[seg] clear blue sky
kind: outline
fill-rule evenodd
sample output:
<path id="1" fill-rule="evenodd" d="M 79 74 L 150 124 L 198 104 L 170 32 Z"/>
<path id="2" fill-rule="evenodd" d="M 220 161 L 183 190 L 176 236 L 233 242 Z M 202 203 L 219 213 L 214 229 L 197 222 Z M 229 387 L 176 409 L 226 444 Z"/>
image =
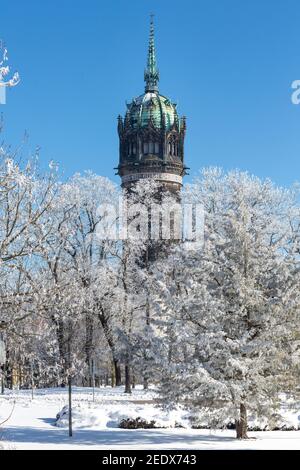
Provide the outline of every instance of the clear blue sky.
<path id="1" fill-rule="evenodd" d="M 108 1 L 94 0 L 15 0 L 11 2 L 0 0 L 0 36 L 8 46 L 11 66 L 19 71 L 23 82 L 8 93 L 7 104 L 0 106 L 5 122 L 5 140 L 15 146 L 20 142 L 25 128 L 29 134 L 31 147 L 40 146 L 43 162 L 53 159 L 59 162 L 67 175 L 88 169 L 117 180 L 112 169 L 118 162 L 117 114 L 125 112 L 125 101 L 144 92 L 143 71 L 145 65 L 149 25 L 149 13 L 155 13 L 156 43 L 160 76 L 160 91 L 178 103 L 178 112 L 187 116 L 186 162 L 194 175 L 202 166 L 215 165 L 224 167 L 245 169 L 262 177 L 269 176 L 280 184 L 286 185 L 300 178 L 300 107 L 291 104 L 291 81 L 300 78 L 300 0 L 112 0 Z"/>

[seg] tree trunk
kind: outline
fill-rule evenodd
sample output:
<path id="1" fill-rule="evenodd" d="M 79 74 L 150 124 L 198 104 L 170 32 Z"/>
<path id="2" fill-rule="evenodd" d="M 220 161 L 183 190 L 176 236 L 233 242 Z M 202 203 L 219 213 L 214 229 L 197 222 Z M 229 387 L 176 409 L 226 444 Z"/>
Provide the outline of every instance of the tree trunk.
<path id="1" fill-rule="evenodd" d="M 132 393 L 131 386 L 131 373 L 130 366 L 129 362 L 126 362 L 125 367 L 125 393 L 131 394 Z"/>
<path id="2" fill-rule="evenodd" d="M 62 364 L 61 372 L 60 374 L 62 379 L 61 380 L 61 387 L 65 387 L 66 385 L 65 380 L 67 367 L 66 364 L 66 358 L 67 350 L 66 345 L 65 330 L 65 326 L 63 321 L 59 320 L 56 320 L 53 316 L 53 321 L 56 327 L 56 332 L 58 344 L 59 354 Z"/>
<path id="3" fill-rule="evenodd" d="M 115 387 L 116 386 L 115 373 L 114 363 L 112 363 L 111 366 L 111 387 Z"/>
<path id="4" fill-rule="evenodd" d="M 149 359 L 147 353 L 147 348 L 151 349 L 150 341 L 145 345 L 146 349 L 144 349 L 144 354 L 145 371 L 143 377 L 143 386 L 144 390 L 148 390 L 149 386 Z M 148 328 L 150 324 L 150 310 L 149 295 L 147 292 L 146 312 L 146 334 Z M 147 262 L 148 264 L 148 259 Z M 150 339 L 150 334 L 149 337 Z"/>
<path id="5" fill-rule="evenodd" d="M 237 439 L 246 439 L 248 438 L 247 431 L 247 426 L 248 428 L 247 421 L 247 410 L 245 404 L 241 403 L 240 406 L 240 417 L 239 419 L 235 421 L 236 429 L 236 435 Z"/>
<path id="6" fill-rule="evenodd" d="M 135 389 L 136 383 L 136 378 L 133 372 L 132 375 L 132 389 Z"/>
<path id="7" fill-rule="evenodd" d="M 148 390 L 149 386 L 148 377 L 145 375 L 144 374 L 143 381 L 143 388 L 144 390 Z"/>
<path id="8" fill-rule="evenodd" d="M 6 375 L 6 379 L 7 387 L 11 390 L 13 390 L 13 373 L 12 369 L 11 364 L 7 362 L 5 368 Z"/>
<path id="9" fill-rule="evenodd" d="M 92 385 L 92 376 L 91 367 L 93 352 L 93 342 L 94 330 L 93 317 L 90 313 L 86 313 L 85 320 L 85 334 L 86 332 L 85 340 L 85 353 L 86 359 L 85 357 L 87 368 L 86 382 L 89 387 L 93 386 Z"/>
<path id="10" fill-rule="evenodd" d="M 109 385 L 109 377 L 108 373 L 106 373 L 105 378 L 105 387 L 108 387 Z"/>
<path id="11" fill-rule="evenodd" d="M 4 370 L 4 365 L 1 371 L 1 394 L 4 394 L 5 390 L 4 391 L 5 387 L 5 380 L 4 382 L 5 378 L 4 380 L 5 375 Z"/>
<path id="12" fill-rule="evenodd" d="M 102 313 L 98 314 L 98 318 L 99 318 L 106 340 L 110 348 L 112 355 L 113 359 L 114 375 L 114 385 L 111 386 L 117 386 L 121 385 L 121 371 L 119 361 L 118 357 L 117 359 L 116 346 L 114 336 L 110 327 L 109 322 L 105 315 L 104 309 L 100 309 Z"/>
<path id="13" fill-rule="evenodd" d="M 118 359 L 114 358 L 113 361 L 115 373 L 115 384 L 116 386 L 120 386 L 122 382 L 121 381 L 121 368 Z"/>

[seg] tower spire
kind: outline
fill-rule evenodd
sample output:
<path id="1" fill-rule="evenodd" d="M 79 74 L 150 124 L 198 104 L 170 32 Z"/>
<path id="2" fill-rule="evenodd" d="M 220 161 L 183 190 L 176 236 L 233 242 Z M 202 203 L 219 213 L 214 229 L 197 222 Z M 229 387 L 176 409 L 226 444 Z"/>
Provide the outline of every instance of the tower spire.
<path id="1" fill-rule="evenodd" d="M 154 37 L 154 27 L 153 14 L 151 14 L 150 21 L 150 31 L 148 51 L 147 62 L 147 66 L 144 73 L 144 79 L 146 84 L 145 87 L 145 92 L 158 92 L 159 73 L 156 62 L 155 46 Z"/>

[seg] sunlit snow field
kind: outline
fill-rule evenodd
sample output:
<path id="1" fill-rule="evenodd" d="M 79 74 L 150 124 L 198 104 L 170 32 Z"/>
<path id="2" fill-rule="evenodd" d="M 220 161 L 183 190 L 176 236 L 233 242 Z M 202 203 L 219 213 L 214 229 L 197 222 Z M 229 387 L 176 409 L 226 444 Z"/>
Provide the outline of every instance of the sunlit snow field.
<path id="1" fill-rule="evenodd" d="M 186 411 L 180 410 L 167 413 L 156 407 L 154 402 L 155 390 L 144 391 L 139 387 L 129 396 L 124 393 L 123 387 L 114 388 L 106 387 L 95 389 L 94 401 L 91 388 L 73 387 L 73 423 L 74 431 L 72 439 L 68 435 L 68 416 L 63 414 L 56 424 L 56 415 L 68 404 L 67 389 L 57 389 L 35 390 L 33 399 L 29 390 L 15 391 L 6 391 L 5 395 L 0 395 L 0 422 L 4 421 L 12 412 L 11 418 L 0 429 L 0 448 L 11 449 L 156 449 L 300 449 L 300 431 L 271 431 L 249 432 L 250 439 L 246 441 L 235 440 L 235 431 L 227 430 L 190 429 Z M 123 418 L 139 416 L 149 421 L 153 420 L 164 428 L 158 429 L 147 429 L 129 430 L 117 428 Z M 299 411 L 295 410 L 285 410 L 285 419 L 297 427 Z M 184 427 L 174 427 L 179 425 Z"/>

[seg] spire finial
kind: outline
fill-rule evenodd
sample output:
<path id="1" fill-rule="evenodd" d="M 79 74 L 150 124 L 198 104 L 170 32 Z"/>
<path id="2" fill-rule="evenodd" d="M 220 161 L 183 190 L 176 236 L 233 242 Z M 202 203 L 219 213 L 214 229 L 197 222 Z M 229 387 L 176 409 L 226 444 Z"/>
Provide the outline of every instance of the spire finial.
<path id="1" fill-rule="evenodd" d="M 155 46 L 154 37 L 154 23 L 153 19 L 154 15 L 152 13 L 150 16 L 150 31 L 147 62 L 147 67 L 144 73 L 144 79 L 146 83 L 145 90 L 147 92 L 158 92 L 159 73 L 156 62 Z"/>

